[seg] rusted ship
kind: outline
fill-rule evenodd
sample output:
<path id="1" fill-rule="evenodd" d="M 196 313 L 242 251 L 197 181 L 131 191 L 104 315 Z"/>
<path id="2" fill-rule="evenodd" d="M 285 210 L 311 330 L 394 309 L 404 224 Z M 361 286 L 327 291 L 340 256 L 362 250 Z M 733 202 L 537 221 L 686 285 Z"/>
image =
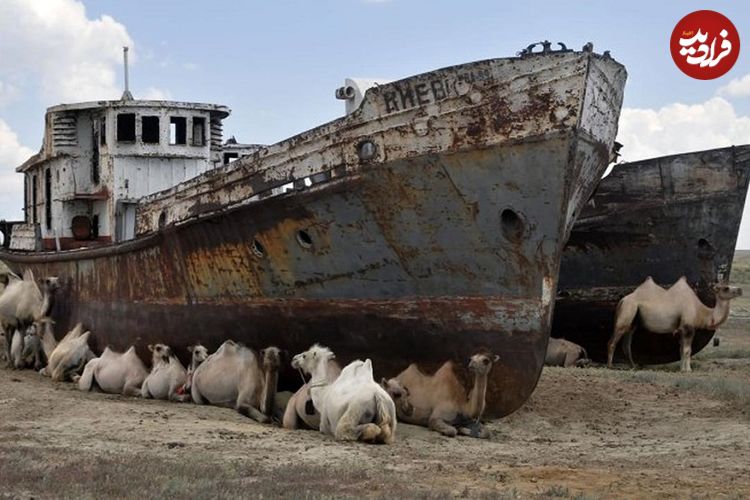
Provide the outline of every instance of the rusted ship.
<path id="1" fill-rule="evenodd" d="M 649 275 L 662 286 L 670 285 L 684 275 L 705 305 L 714 306 L 713 284 L 728 282 L 750 176 L 750 146 L 743 145 L 664 157 L 617 165 L 608 177 L 604 178 L 575 224 L 563 255 L 553 325 L 552 336 L 567 338 L 585 347 L 592 359 L 606 362 L 606 344 L 612 333 L 616 306 L 620 298 L 629 293 Z M 679 337 L 653 335 L 638 328 L 633 339 L 633 354 L 637 364 L 654 364 L 679 360 Z M 714 331 L 698 331 L 693 342 L 693 354 L 703 348 L 713 336 Z"/>
<path id="2" fill-rule="evenodd" d="M 48 109 L 43 150 L 19 168 L 27 178 L 26 221 L 13 227 L 10 246 L 0 256 L 12 269 L 32 268 L 37 275 L 58 275 L 62 284 L 53 312 L 61 330 L 80 320 L 94 332 L 95 347 L 136 345 L 143 356 L 145 344 L 158 340 L 173 345 L 182 356 L 186 345 L 199 340 L 212 349 L 228 337 L 256 348 L 272 344 L 297 353 L 316 341 L 330 346 L 342 361 L 371 357 L 378 375 L 393 375 L 414 361 L 429 369 L 449 358 L 463 366 L 471 353 L 483 348 L 501 354 L 488 386 L 489 412 L 505 415 L 519 407 L 531 393 L 540 374 L 551 323 L 561 253 L 575 219 L 610 161 L 626 78 L 625 68 L 610 57 L 585 50 L 554 50 L 545 42 L 540 51 L 532 46 L 513 57 L 458 65 L 369 88 L 354 111 L 346 116 L 224 164 L 221 143 L 221 121 L 229 112 L 224 106 L 128 100 L 60 106 Z M 153 178 L 177 184 L 154 194 Z"/>

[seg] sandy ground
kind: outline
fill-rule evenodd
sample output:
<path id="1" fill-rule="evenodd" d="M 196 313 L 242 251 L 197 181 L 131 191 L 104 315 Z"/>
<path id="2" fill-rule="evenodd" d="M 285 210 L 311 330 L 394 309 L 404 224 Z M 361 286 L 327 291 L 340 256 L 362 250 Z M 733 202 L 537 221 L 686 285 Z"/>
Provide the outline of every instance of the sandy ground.
<path id="1" fill-rule="evenodd" d="M 324 496 L 469 497 L 515 498 L 716 497 L 742 498 L 750 495 L 750 335 L 746 335 L 748 320 L 732 320 L 722 334 L 722 345 L 699 354 L 693 375 L 676 373 L 674 365 L 653 370 L 545 369 L 534 395 L 521 410 L 507 418 L 488 423 L 494 435 L 490 441 L 444 437 L 415 426 L 399 425 L 396 445 L 339 444 L 315 431 L 289 431 L 256 423 L 228 409 L 126 398 L 98 393 L 81 393 L 71 384 L 54 383 L 31 371 L 0 370 L 0 498 L 94 497 L 164 497 L 185 496 L 201 498 L 251 496 L 308 498 Z"/>

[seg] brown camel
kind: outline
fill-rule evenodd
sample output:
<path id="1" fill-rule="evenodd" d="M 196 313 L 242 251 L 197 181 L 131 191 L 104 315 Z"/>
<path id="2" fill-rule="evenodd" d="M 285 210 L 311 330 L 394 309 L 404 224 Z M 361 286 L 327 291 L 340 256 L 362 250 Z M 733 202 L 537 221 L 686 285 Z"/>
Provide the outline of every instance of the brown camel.
<path id="1" fill-rule="evenodd" d="M 545 366 L 571 367 L 576 366 L 581 367 L 588 366 L 590 363 L 585 349 L 581 346 L 565 339 L 550 338 L 547 348 L 545 358 Z"/>
<path id="2" fill-rule="evenodd" d="M 478 353 L 471 357 L 468 367 L 474 375 L 474 384 L 469 394 L 456 375 L 456 365 L 451 361 L 446 362 L 432 375 L 427 375 L 420 371 L 416 364 L 411 365 L 397 376 L 389 380 L 383 379 L 381 383 L 394 400 L 399 420 L 409 423 L 424 426 L 450 437 L 460 434 L 475 437 L 488 438 L 490 433 L 478 424 L 486 405 L 487 379 L 494 363 L 498 361 L 498 356 L 486 353 Z"/>
<path id="3" fill-rule="evenodd" d="M 619 302 L 616 312 L 614 332 L 608 343 L 608 367 L 611 368 L 615 349 L 621 338 L 625 335 L 624 350 L 632 366 L 635 367 L 631 349 L 632 337 L 636 327 L 636 316 L 647 331 L 658 334 L 669 334 L 680 335 L 681 345 L 681 371 L 691 372 L 690 361 L 693 337 L 696 329 L 715 330 L 727 319 L 729 312 L 729 304 L 732 299 L 742 295 L 742 289 L 725 285 L 716 285 L 714 289 L 716 296 L 716 304 L 714 308 L 709 308 L 703 304 L 688 284 L 686 278 L 682 277 L 667 290 L 655 283 L 649 276 L 642 284 Z"/>

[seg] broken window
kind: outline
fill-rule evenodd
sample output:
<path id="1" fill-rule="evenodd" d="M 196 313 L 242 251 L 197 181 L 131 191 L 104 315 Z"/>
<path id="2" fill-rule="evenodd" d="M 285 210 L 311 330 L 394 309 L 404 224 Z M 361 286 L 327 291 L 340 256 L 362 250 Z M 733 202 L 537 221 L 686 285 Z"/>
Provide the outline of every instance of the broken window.
<path id="1" fill-rule="evenodd" d="M 99 135 L 100 145 L 106 145 L 106 117 L 102 117 L 100 123 L 100 130 Z"/>
<path id="2" fill-rule="evenodd" d="M 192 122 L 193 126 L 192 146 L 205 146 L 205 118 L 199 117 L 193 117 Z"/>
<path id="3" fill-rule="evenodd" d="M 170 117 L 170 144 L 175 145 L 182 145 L 186 144 L 186 131 L 187 125 L 185 117 Z"/>
<path id="4" fill-rule="evenodd" d="M 117 142 L 135 142 L 135 114 L 129 113 L 117 114 Z"/>
<path id="5" fill-rule="evenodd" d="M 99 143 L 100 139 L 97 135 L 101 129 L 101 125 L 98 132 L 97 128 L 98 122 L 94 121 L 92 125 L 92 137 L 93 149 L 92 153 L 91 176 L 91 182 L 98 185 L 100 178 L 99 168 L 100 170 L 99 159 Z M 59 169 L 56 171 L 58 183 L 59 181 Z"/>
<path id="6" fill-rule="evenodd" d="M 142 116 L 142 143 L 157 144 L 160 142 L 159 135 L 159 116 Z"/>
<path id="7" fill-rule="evenodd" d="M 224 153 L 224 164 L 226 165 L 238 159 L 239 155 L 238 153 Z"/>

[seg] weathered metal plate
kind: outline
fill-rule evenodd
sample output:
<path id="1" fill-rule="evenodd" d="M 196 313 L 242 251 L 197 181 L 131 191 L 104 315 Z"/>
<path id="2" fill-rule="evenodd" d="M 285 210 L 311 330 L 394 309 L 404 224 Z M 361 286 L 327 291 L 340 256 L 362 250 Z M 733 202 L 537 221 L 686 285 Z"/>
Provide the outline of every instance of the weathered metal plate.
<path id="1" fill-rule="evenodd" d="M 613 330 L 615 309 L 619 300 L 634 289 L 648 276 L 666 287 L 685 275 L 705 304 L 712 306 L 714 301 L 711 285 L 728 281 L 738 232 L 750 177 L 750 146 L 739 146 L 664 157 L 620 165 L 602 181 L 576 223 L 563 253 L 552 335 L 569 339 L 585 347 L 592 358 L 599 361 L 606 360 L 606 344 Z M 636 363 L 645 364 L 665 363 L 679 360 L 679 339 L 669 335 L 657 335 L 638 329 L 633 340 L 633 352 Z M 692 346 L 694 354 L 703 348 L 713 336 L 713 332 L 698 331 Z"/>

